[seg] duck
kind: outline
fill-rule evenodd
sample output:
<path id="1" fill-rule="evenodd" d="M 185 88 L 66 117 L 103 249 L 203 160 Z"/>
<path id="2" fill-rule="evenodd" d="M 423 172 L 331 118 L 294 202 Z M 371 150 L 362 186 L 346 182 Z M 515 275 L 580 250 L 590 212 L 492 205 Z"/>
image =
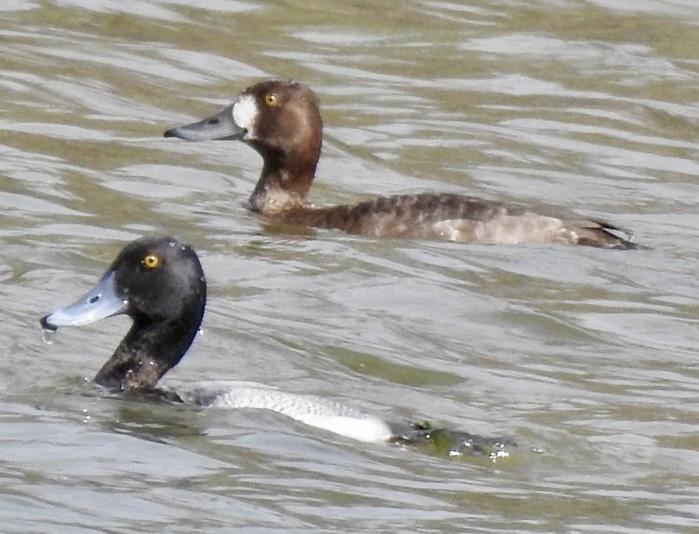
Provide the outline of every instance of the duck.
<path id="1" fill-rule="evenodd" d="M 53 333 L 61 327 L 87 325 L 108 317 L 125 314 L 131 318 L 132 325 L 111 356 L 97 372 L 93 380 L 99 387 L 115 394 L 204 408 L 251 409 L 271 410 L 311 426 L 361 442 L 415 445 L 434 449 L 438 447 L 450 456 L 470 455 L 487 456 L 494 460 L 508 456 L 514 442 L 507 438 L 484 437 L 457 430 L 436 428 L 429 422 L 388 421 L 342 403 L 316 396 L 288 393 L 263 384 L 225 380 L 204 381 L 177 387 L 159 386 L 160 379 L 181 361 L 200 329 L 205 311 L 207 296 L 206 280 L 200 260 L 192 247 L 173 237 L 143 237 L 126 245 L 92 289 L 72 304 L 59 308 L 39 319 L 44 331 Z"/>
<path id="2" fill-rule="evenodd" d="M 637 249 L 632 232 L 604 221 L 575 215 L 563 216 L 519 205 L 452 193 L 425 193 L 384 196 L 352 204 L 315 207 L 308 198 L 321 152 L 323 127 L 318 96 L 306 85 L 293 81 L 267 80 L 253 85 L 244 90 L 231 105 L 203 120 L 164 131 L 164 136 L 193 141 L 218 140 L 239 140 L 253 148 L 263 159 L 261 174 L 248 201 L 249 208 L 267 219 L 296 226 L 338 230 L 353 234 L 376 238 L 405 238 L 443 240 L 491 244 L 558 243 L 617 249 Z"/>

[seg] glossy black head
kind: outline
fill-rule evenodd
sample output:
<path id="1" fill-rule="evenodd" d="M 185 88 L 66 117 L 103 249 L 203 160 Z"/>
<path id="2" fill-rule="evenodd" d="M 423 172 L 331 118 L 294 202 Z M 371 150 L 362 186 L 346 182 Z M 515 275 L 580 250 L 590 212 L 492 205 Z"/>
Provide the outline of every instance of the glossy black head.
<path id="1" fill-rule="evenodd" d="M 131 389 L 148 390 L 153 388 L 160 377 L 177 364 L 193 341 L 202 319 L 206 301 L 206 282 L 200 263 L 194 250 L 172 238 L 143 238 L 129 244 L 120 253 L 96 286 L 75 304 L 55 311 L 41 319 L 42 327 L 54 330 L 62 326 L 80 326 L 117 314 L 128 314 L 133 320 L 132 327 L 111 358 L 94 378 L 96 382 L 112 389 L 125 390 Z"/>

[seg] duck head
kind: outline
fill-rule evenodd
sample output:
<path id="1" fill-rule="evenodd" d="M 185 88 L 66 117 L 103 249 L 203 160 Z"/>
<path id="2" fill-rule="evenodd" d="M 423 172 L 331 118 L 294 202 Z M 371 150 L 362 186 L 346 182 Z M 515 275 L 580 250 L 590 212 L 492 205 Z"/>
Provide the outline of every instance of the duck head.
<path id="1" fill-rule="evenodd" d="M 172 238 L 143 238 L 126 245 L 96 285 L 75 303 L 56 310 L 40 319 L 43 329 L 54 330 L 66 326 L 82 326 L 113 315 L 125 314 L 131 317 L 133 325 L 113 355 L 96 375 L 95 382 L 112 390 L 152 390 L 159 379 L 180 361 L 191 344 L 202 321 L 206 300 L 206 282 L 200 262 L 192 248 Z"/>

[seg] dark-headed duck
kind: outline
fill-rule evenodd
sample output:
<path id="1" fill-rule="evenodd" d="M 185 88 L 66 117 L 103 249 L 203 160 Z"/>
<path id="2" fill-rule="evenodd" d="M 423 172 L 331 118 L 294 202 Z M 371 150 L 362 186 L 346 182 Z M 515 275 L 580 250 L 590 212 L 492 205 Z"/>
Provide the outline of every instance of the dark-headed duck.
<path id="1" fill-rule="evenodd" d="M 554 242 L 623 249 L 635 248 L 630 232 L 605 222 L 576 216 L 562 218 L 519 206 L 464 195 L 428 193 L 386 196 L 349 205 L 314 207 L 307 199 L 320 155 L 322 142 L 322 121 L 317 97 L 307 85 L 290 81 L 265 81 L 252 86 L 240 94 L 235 102 L 218 113 L 199 122 L 167 130 L 164 135 L 193 141 L 235 139 L 241 140 L 256 150 L 263 157 L 263 170 L 249 201 L 252 210 L 272 219 L 295 225 L 342 230 L 349 233 L 376 237 L 421 238 L 486 243 L 535 243 Z"/>
<path id="2" fill-rule="evenodd" d="M 287 393 L 261 384 L 228 381 L 202 382 L 186 387 L 162 389 L 157 387 L 158 380 L 180 361 L 192 343 L 200 327 L 206 305 L 206 281 L 199 259 L 192 248 L 172 238 L 143 238 L 126 245 L 95 287 L 73 304 L 55 311 L 41 318 L 40 323 L 45 330 L 54 331 L 63 326 L 82 326 L 117 314 L 128 314 L 134 323 L 111 357 L 94 377 L 95 382 L 114 392 L 125 392 L 173 402 L 225 408 L 247 408 L 272 410 L 312 426 L 364 442 L 391 442 L 421 446 L 451 455 L 469 454 L 486 455 L 494 459 L 507 456 L 510 443 L 503 439 L 481 437 L 458 431 L 431 428 L 423 423 L 388 422 L 345 405 L 317 397 Z"/>

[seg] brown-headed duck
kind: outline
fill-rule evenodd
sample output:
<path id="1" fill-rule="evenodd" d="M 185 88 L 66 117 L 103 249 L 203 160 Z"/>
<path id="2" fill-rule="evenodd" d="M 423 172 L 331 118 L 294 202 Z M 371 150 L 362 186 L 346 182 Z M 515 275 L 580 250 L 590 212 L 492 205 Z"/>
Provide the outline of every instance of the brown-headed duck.
<path id="1" fill-rule="evenodd" d="M 374 237 L 441 239 L 465 242 L 492 243 L 563 243 L 621 249 L 636 248 L 632 233 L 606 222 L 577 216 L 561 217 L 522 206 L 457 194 L 441 193 L 406 194 L 382 197 L 347 205 L 316 207 L 309 203 L 308 196 L 320 155 L 322 142 L 322 123 L 318 98 L 307 85 L 291 81 L 264 81 L 250 87 L 241 93 L 233 104 L 207 119 L 168 130 L 164 133 L 165 137 L 176 137 L 192 141 L 238 139 L 253 147 L 263 158 L 262 173 L 249 200 L 250 209 L 268 218 L 295 225 L 342 230 L 349 233 Z"/>
<path id="2" fill-rule="evenodd" d="M 424 423 L 389 422 L 340 403 L 313 396 L 288 393 L 261 384 L 229 381 L 201 382 L 187 386 L 163 389 L 157 387 L 158 381 L 183 358 L 199 331 L 206 305 L 206 281 L 200 261 L 192 248 L 173 238 L 142 238 L 125 246 L 93 289 L 73 304 L 57 310 L 41 318 L 40 323 L 46 331 L 52 332 L 63 326 L 82 326 L 113 315 L 126 314 L 132 319 L 132 326 L 111 357 L 94 377 L 95 382 L 111 391 L 176 403 L 236 409 L 262 409 L 271 410 L 318 428 L 364 442 L 390 442 L 427 448 L 450 455 L 486 455 L 493 459 L 508 456 L 511 442 L 503 439 L 482 437 L 459 431 L 435 429 Z"/>

